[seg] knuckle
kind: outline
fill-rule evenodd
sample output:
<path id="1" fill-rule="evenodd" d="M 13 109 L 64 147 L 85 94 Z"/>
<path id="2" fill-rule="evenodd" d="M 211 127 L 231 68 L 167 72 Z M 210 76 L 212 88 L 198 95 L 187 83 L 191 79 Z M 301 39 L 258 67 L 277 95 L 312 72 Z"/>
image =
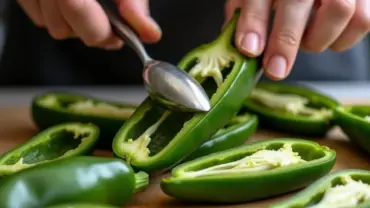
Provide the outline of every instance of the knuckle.
<path id="1" fill-rule="evenodd" d="M 348 16 L 352 15 L 355 10 L 355 0 L 331 0 L 330 3 L 332 4 L 328 6 L 328 7 L 333 9 L 338 15 L 343 16 Z"/>
<path id="2" fill-rule="evenodd" d="M 293 31 L 288 29 L 285 29 L 277 33 L 276 38 L 280 45 L 281 44 L 282 44 L 290 46 L 295 47 L 299 45 L 299 40 L 298 35 L 296 35 Z"/>
<path id="3" fill-rule="evenodd" d="M 63 9 L 69 10 L 68 11 L 73 13 L 77 13 L 84 9 L 85 8 L 87 3 L 88 3 L 88 0 L 63 0 L 59 2 L 62 4 Z"/>

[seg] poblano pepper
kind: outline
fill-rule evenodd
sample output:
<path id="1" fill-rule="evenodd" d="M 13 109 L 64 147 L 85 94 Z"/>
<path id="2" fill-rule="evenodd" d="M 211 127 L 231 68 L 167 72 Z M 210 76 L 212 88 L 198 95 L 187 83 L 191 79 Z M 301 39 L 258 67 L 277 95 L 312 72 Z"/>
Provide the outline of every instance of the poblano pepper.
<path id="1" fill-rule="evenodd" d="M 24 143 L 4 153 L 0 157 L 0 176 L 9 175 L 19 171 L 39 164 L 56 160 L 63 158 L 91 154 L 99 138 L 99 128 L 93 124 L 87 123 L 70 122 L 56 125 L 43 130 Z"/>
<path id="2" fill-rule="evenodd" d="M 340 104 L 339 102 L 332 98 L 318 91 L 301 86 L 290 84 L 262 82 L 255 87 L 245 103 L 245 106 L 249 111 L 258 115 L 262 127 L 272 128 L 271 129 L 299 135 L 312 136 L 324 136 L 330 128 L 334 125 L 333 120 L 334 120 L 333 109 Z"/>
<path id="3" fill-rule="evenodd" d="M 306 186 L 329 172 L 334 165 L 336 158 L 336 152 L 315 142 L 306 140 L 296 139 L 267 139 L 208 155 L 182 164 L 172 169 L 170 176 L 163 178 L 160 185 L 163 192 L 172 197 L 180 200 L 196 202 L 227 203 L 238 203 L 257 200 L 271 197 L 297 190 Z"/>
<path id="4" fill-rule="evenodd" d="M 242 55 L 238 51 L 233 45 L 235 27 L 239 14 L 239 10 L 221 33 L 214 41 L 200 46 L 191 51 L 182 59 L 178 65 L 179 68 L 187 72 L 193 77 L 200 82 L 210 98 L 211 108 L 210 112 L 195 113 L 171 111 L 158 105 L 149 98 L 145 99 L 130 118 L 125 123 L 116 135 L 113 142 L 113 150 L 116 156 L 123 158 L 130 163 L 133 168 L 149 172 L 161 172 L 167 170 L 180 162 L 212 137 L 220 128 L 224 127 L 231 118 L 236 115 L 254 85 L 253 80 L 258 67 L 257 60 L 248 58 Z"/>
<path id="5" fill-rule="evenodd" d="M 85 204 L 79 203 L 80 204 L 74 203 L 69 203 L 67 204 L 63 204 L 52 206 L 44 207 L 47 208 L 120 208 L 122 207 L 108 205 L 102 204 L 93 204 L 83 203 Z"/>
<path id="6" fill-rule="evenodd" d="M 221 129 L 214 135 L 213 135 L 211 139 L 202 145 L 194 152 L 183 161 L 183 162 L 195 159 L 196 158 L 216 152 L 222 151 L 228 149 L 242 145 L 256 132 L 258 125 L 258 116 L 245 112 L 243 107 L 240 112 L 228 122 L 226 126 Z"/>
<path id="7" fill-rule="evenodd" d="M 270 205 L 270 208 L 366 208 L 370 207 L 370 171 L 357 169 L 347 169 L 335 171 L 319 179 L 303 190 L 284 201 Z"/>
<path id="8" fill-rule="evenodd" d="M 57 92 L 48 92 L 35 96 L 32 101 L 31 112 L 32 118 L 34 122 L 41 130 L 61 123 L 70 122 L 77 122 L 92 123 L 98 126 L 100 130 L 100 138 L 97 147 L 104 148 L 104 149 L 111 148 L 113 138 L 122 125 L 134 111 L 137 105 L 132 104 L 109 101 L 104 100 L 85 95 L 75 93 Z"/>
<path id="9" fill-rule="evenodd" d="M 145 172 L 134 173 L 131 167 L 121 160 L 117 158 L 110 158 L 86 156 L 76 156 L 38 165 L 18 172 L 5 178 L 1 181 L 0 192 L 0 208 L 39 208 L 68 203 L 105 204 L 115 206 L 121 206 L 125 204 L 132 198 L 133 194 L 147 187 L 149 178 Z"/>
<path id="10" fill-rule="evenodd" d="M 370 106 L 362 105 L 348 105 L 344 106 L 340 106 L 335 109 L 335 119 L 336 123 L 354 144 L 368 153 L 370 153 Z"/>

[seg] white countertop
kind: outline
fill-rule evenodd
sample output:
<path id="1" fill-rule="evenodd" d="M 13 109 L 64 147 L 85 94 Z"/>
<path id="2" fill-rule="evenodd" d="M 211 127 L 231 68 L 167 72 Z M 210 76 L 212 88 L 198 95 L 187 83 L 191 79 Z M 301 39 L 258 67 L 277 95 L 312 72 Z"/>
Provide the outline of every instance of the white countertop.
<path id="1" fill-rule="evenodd" d="M 133 103 L 140 103 L 148 94 L 142 86 L 132 87 L 113 86 L 101 87 L 90 87 L 86 86 L 84 87 L 65 87 L 31 88 L 0 88 L 0 106 L 27 106 L 35 95 L 48 91 L 59 90 L 81 93 L 103 99 Z M 333 97 L 340 100 L 370 100 L 370 82 L 301 82 Z"/>

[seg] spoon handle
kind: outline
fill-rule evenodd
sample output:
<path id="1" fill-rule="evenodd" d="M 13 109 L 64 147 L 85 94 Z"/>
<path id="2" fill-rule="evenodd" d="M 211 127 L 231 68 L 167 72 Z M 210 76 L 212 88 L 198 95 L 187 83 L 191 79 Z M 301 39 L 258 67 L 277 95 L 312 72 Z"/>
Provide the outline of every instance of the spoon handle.
<path id="1" fill-rule="evenodd" d="M 149 61 L 151 60 L 144 47 L 140 40 L 136 34 L 122 18 L 115 12 L 113 10 L 112 6 L 110 6 L 108 2 L 110 0 L 99 0 L 99 1 L 105 12 L 111 24 L 112 28 L 118 37 L 119 37 L 137 53 L 143 64 L 144 65 Z"/>

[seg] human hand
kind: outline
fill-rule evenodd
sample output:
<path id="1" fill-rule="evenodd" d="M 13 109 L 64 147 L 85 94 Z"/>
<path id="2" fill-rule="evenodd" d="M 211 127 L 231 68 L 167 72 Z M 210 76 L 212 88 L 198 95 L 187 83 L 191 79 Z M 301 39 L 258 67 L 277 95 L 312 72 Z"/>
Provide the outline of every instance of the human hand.
<path id="1" fill-rule="evenodd" d="M 123 41 L 114 34 L 110 26 L 108 19 L 99 3 L 95 0 L 17 0 L 20 6 L 35 24 L 40 27 L 46 28 L 51 36 L 58 40 L 77 37 L 81 39 L 87 46 L 109 49 L 120 49 L 123 45 Z M 115 0 L 121 15 L 133 28 L 138 34 L 142 41 L 149 43 L 156 42 L 161 38 L 161 30 L 154 20 L 150 17 L 149 10 L 148 0 Z"/>
<path id="2" fill-rule="evenodd" d="M 265 73 L 270 79 L 277 80 L 284 79 L 290 72 L 299 48 L 312 52 L 321 52 L 328 49 L 338 52 L 343 51 L 351 47 L 365 37 L 370 31 L 370 0 L 270 0 L 227 0 L 225 7 L 226 23 L 232 16 L 236 8 L 241 8 L 241 14 L 238 20 L 235 38 L 235 44 L 242 53 L 250 57 L 255 57 L 261 55 L 263 51 L 263 66 Z M 273 8 L 275 12 L 274 22 L 270 36 L 267 41 L 269 19 Z"/>

